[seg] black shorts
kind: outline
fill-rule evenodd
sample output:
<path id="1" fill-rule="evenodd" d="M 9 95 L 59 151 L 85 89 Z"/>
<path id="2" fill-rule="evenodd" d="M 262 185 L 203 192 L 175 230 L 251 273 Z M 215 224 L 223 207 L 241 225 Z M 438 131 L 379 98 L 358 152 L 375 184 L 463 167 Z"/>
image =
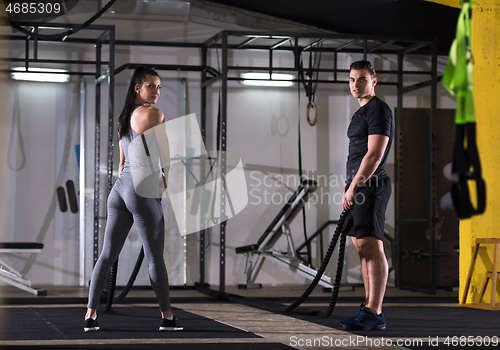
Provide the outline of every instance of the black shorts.
<path id="1" fill-rule="evenodd" d="M 355 198 L 355 203 L 345 219 L 344 230 L 348 236 L 352 236 L 357 238 L 368 237 L 376 237 L 383 241 L 385 220 L 385 214 L 389 199 L 392 192 L 391 181 L 388 176 L 370 178 L 362 187 L 358 188 Z"/>

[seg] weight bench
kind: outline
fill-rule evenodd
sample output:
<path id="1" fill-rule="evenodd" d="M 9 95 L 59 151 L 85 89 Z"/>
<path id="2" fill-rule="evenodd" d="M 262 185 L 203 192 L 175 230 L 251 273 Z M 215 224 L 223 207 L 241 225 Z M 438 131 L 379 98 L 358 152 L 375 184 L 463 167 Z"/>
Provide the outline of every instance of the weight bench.
<path id="1" fill-rule="evenodd" d="M 47 294 L 46 290 L 32 288 L 30 281 L 26 279 L 17 271 L 0 259 L 0 280 L 1 280 L 16 287 L 38 296 L 46 296 Z M 39 253 L 44 246 L 42 243 L 26 243 L 0 243 L 0 253 Z"/>
<path id="2" fill-rule="evenodd" d="M 297 189 L 272 222 L 261 236 L 256 244 L 249 245 L 236 248 L 236 254 L 246 254 L 245 270 L 246 278 L 246 284 L 239 284 L 239 289 L 254 288 L 261 288 L 262 284 L 255 284 L 255 280 L 265 258 L 267 258 L 284 266 L 304 277 L 313 280 L 318 271 L 303 264 L 297 255 L 290 230 L 290 224 L 296 216 L 302 209 L 309 199 L 311 195 L 317 188 L 317 183 L 313 180 L 304 180 Z M 272 249 L 275 244 L 283 234 L 287 242 L 287 252 L 282 252 Z M 330 277 L 324 275 L 318 283 L 327 288 L 333 288 Z"/>

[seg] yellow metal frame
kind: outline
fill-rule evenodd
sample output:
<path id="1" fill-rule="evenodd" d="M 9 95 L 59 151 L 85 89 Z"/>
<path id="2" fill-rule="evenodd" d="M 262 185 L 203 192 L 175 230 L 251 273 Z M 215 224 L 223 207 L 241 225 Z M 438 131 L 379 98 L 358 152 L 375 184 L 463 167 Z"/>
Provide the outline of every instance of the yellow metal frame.
<path id="1" fill-rule="evenodd" d="M 495 304 L 497 282 L 500 277 L 498 269 L 500 242 L 500 238 L 477 238 L 474 251 L 471 262 L 468 275 L 464 292 L 462 298 L 461 303 L 463 306 L 490 310 L 500 310 L 500 304 Z M 493 271 L 487 271 L 478 298 L 476 302 L 467 304 L 466 302 L 477 257 L 479 250 L 481 244 L 487 245 L 488 244 L 494 244 L 494 248 Z M 492 282 L 490 303 L 481 303 L 485 293 L 490 278 Z"/>

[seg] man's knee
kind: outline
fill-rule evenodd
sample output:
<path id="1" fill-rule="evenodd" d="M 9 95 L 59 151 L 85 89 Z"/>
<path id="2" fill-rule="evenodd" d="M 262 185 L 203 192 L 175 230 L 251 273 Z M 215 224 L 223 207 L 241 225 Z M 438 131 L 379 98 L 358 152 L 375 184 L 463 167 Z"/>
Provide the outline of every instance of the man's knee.
<path id="1" fill-rule="evenodd" d="M 376 256 L 384 253 L 383 242 L 376 237 L 363 237 L 357 239 L 355 246 L 359 253 L 366 257 Z"/>

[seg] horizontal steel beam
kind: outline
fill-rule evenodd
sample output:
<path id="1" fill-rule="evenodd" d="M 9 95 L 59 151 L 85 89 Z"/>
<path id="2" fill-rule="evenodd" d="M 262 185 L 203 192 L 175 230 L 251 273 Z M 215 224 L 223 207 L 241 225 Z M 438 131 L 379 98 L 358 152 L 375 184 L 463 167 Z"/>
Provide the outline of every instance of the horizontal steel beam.
<path id="1" fill-rule="evenodd" d="M 219 76 L 220 74 L 216 69 L 208 66 L 184 65 L 155 64 L 133 63 L 127 63 L 115 69 L 115 75 L 127 69 L 133 69 L 139 65 L 142 65 L 152 69 L 159 70 L 185 71 L 195 71 L 193 72 L 205 71 L 210 74 L 214 76 Z"/>
<path id="2" fill-rule="evenodd" d="M 253 70 L 258 71 L 270 71 L 268 70 L 277 71 L 287 71 L 292 72 L 301 70 L 299 68 L 289 67 L 265 67 L 243 66 L 228 66 L 228 70 L 242 70 L 249 71 Z M 392 74 L 396 75 L 398 74 L 421 75 L 429 75 L 432 73 L 429 71 L 409 71 L 387 70 L 377 70 L 377 74 Z M 322 68 L 315 68 L 311 69 L 303 69 L 309 71 L 326 73 L 330 72 L 345 73 L 349 73 L 349 69 L 338 69 L 330 68 L 332 69 Z"/>
<path id="3" fill-rule="evenodd" d="M 70 64 L 91 65 L 102 64 L 106 65 L 110 62 L 106 61 L 95 61 L 73 60 L 66 60 L 44 59 L 21 58 L 9 58 L 1 57 L 0 61 L 15 62 L 21 62 L 26 63 L 24 62 L 35 63 L 42 63 L 65 64 Z"/>
<path id="4" fill-rule="evenodd" d="M 428 87 L 432 85 L 432 80 L 428 80 L 423 82 L 422 82 L 412 85 L 405 87 L 399 90 L 399 93 L 403 93 L 402 94 L 410 92 L 423 88 Z M 442 80 L 442 76 L 440 76 L 437 78 L 437 82 L 439 82 Z"/>
<path id="5" fill-rule="evenodd" d="M 284 80 L 276 79 L 245 79 L 237 77 L 228 77 L 227 80 L 230 81 L 241 81 L 245 80 L 260 81 L 284 81 L 291 82 L 289 81 L 295 82 L 302 83 L 301 79 Z M 324 80 L 318 79 L 320 80 L 314 80 L 314 82 L 321 83 L 343 84 L 347 84 L 349 80 Z M 397 82 L 378 82 L 377 85 L 390 85 L 397 86 Z"/>

